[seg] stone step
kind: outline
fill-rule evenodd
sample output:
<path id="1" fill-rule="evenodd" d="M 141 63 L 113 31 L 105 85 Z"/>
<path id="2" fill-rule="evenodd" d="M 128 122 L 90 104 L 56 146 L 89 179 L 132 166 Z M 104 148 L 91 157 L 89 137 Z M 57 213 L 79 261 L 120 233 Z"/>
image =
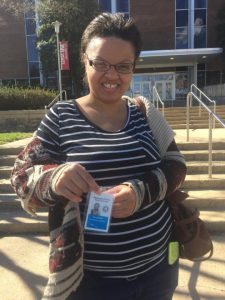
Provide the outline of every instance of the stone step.
<path id="1" fill-rule="evenodd" d="M 225 186 L 224 189 L 197 189 L 193 190 L 189 189 L 183 189 L 187 192 L 189 196 L 185 201 L 185 202 L 188 206 L 195 207 L 199 209 L 207 210 L 215 209 L 219 210 L 220 209 L 225 210 Z"/>
<path id="2" fill-rule="evenodd" d="M 7 194 L 5 193 L 9 194 L 8 193 L 10 194 L 14 192 L 13 188 L 11 187 L 10 180 L 8 179 L 0 179 L 0 194 Z"/>
<path id="3" fill-rule="evenodd" d="M 189 175 L 190 174 L 197 174 L 197 173 L 201 174 L 208 173 L 208 160 L 202 161 L 188 161 L 188 159 L 186 155 L 185 154 L 185 158 L 187 158 L 187 161 L 186 161 Z M 225 167 L 225 161 L 213 161 L 213 173 L 224 173 Z M 12 168 L 13 167 L 0 167 L 0 179 L 10 179 Z"/>
<path id="4" fill-rule="evenodd" d="M 203 143 L 195 144 L 186 142 L 185 144 L 178 143 L 178 146 L 181 151 L 184 155 L 186 160 L 208 160 L 208 145 L 207 143 Z M 3 177 L 4 173 L 9 175 L 10 171 L 10 166 L 13 166 L 14 163 L 16 158 L 16 155 L 3 155 L 1 156 L 0 157 L 0 174 L 1 172 L 0 178 L 5 178 Z M 218 160 L 216 161 L 225 160 L 225 143 L 224 143 L 217 142 L 213 143 L 213 160 Z"/>
<path id="5" fill-rule="evenodd" d="M 3 234 L 8 234 L 29 233 L 36 233 L 38 234 L 43 233 L 47 233 L 48 231 L 47 216 L 47 212 L 40 212 L 34 217 L 30 215 L 26 212 L 22 210 L 21 211 L 13 210 L 11 211 L 2 211 L 0 214 L 0 233 Z"/>
<path id="6" fill-rule="evenodd" d="M 12 167 L 10 166 L 0 166 L 0 179 L 9 179 L 11 174 Z"/>
<path id="7" fill-rule="evenodd" d="M 0 211 L 7 210 L 20 210 L 22 209 L 20 200 L 19 200 L 18 196 L 14 193 L 10 193 L 6 194 L 0 194 Z"/>
<path id="8" fill-rule="evenodd" d="M 195 208 L 202 209 L 224 209 L 225 211 L 225 186 L 224 189 L 193 189 L 195 190 L 187 189 L 183 189 L 188 193 L 189 197 L 186 199 L 186 203 L 190 206 L 197 207 Z M 12 194 L 1 194 L 0 197 L 0 211 L 15 210 L 17 210 L 22 211 L 21 202 L 18 197 L 15 193 L 10 193 Z M 43 210 L 45 210 L 44 207 Z"/>
<path id="9" fill-rule="evenodd" d="M 183 188 L 194 188 L 192 189 L 199 188 L 224 188 L 225 186 L 225 175 L 224 173 L 222 174 L 213 174 L 213 178 L 209 179 L 207 174 L 188 174 L 186 177 Z M 6 179 L 0 179 L 0 192 L 1 194 L 12 193 L 14 192 L 10 184 L 10 180 Z"/>
<path id="10" fill-rule="evenodd" d="M 16 158 L 16 155 L 1 155 L 0 158 L 0 165 L 1 167 L 6 166 L 13 166 L 14 163 Z"/>
<path id="11" fill-rule="evenodd" d="M 183 150 L 196 150 L 194 151 L 203 150 L 208 150 L 209 145 L 208 142 L 186 142 L 187 141 L 180 143 L 179 141 L 177 144 L 178 148 L 182 151 Z M 225 142 L 215 142 L 214 140 L 213 145 L 213 150 L 224 150 L 225 153 Z"/>
<path id="12" fill-rule="evenodd" d="M 36 217 L 31 216 L 24 211 L 18 211 L 12 210 L 14 211 L 4 211 L 0 213 L 0 234 L 9 234 L 34 233 L 38 234 L 43 233 L 48 233 L 47 212 L 39 212 Z M 200 215 L 201 219 L 206 223 L 206 225 L 210 232 L 214 233 L 225 232 L 225 210 L 218 210 L 212 209 L 214 210 L 201 210 Z"/>
<path id="13" fill-rule="evenodd" d="M 190 175 L 188 174 L 182 187 L 184 189 L 223 189 L 225 186 L 225 174 L 213 174 L 212 178 L 211 179 L 207 176 L 209 175 L 201 174 L 192 174 Z"/>
<path id="14" fill-rule="evenodd" d="M 208 150 L 197 150 L 199 151 L 193 150 L 181 150 L 182 154 L 183 154 L 186 161 L 208 161 L 208 158 L 209 154 Z M 213 149 L 212 154 L 213 161 L 224 161 L 225 159 L 225 151 L 223 150 L 214 150 Z"/>
<path id="15" fill-rule="evenodd" d="M 31 139 L 32 138 L 26 138 L 18 141 L 7 143 L 3 145 L 0 146 L 0 155 L 14 155 L 18 154 Z"/>
<path id="16" fill-rule="evenodd" d="M 209 166 L 208 161 L 187 161 L 187 173 L 190 174 L 208 174 L 208 170 Z M 224 174 L 225 166 L 225 161 L 213 161 L 212 166 L 212 173 L 215 174 Z"/>
<path id="17" fill-rule="evenodd" d="M 168 123 L 172 122 L 185 123 L 185 125 L 187 121 L 187 117 L 184 113 L 183 115 L 179 114 L 178 115 L 174 114 L 176 115 L 170 115 L 164 116 Z M 192 123 L 197 123 L 201 122 L 206 123 L 208 124 L 209 116 L 207 115 L 200 115 L 200 116 L 196 114 L 197 115 L 193 115 L 189 116 L 189 122 Z M 225 115 L 218 115 L 221 120 L 224 121 L 225 119 Z M 214 122 L 218 123 L 217 121 Z"/>
<path id="18" fill-rule="evenodd" d="M 193 130 L 200 129 L 206 129 L 208 128 L 208 124 L 196 124 L 194 125 L 190 125 L 190 127 L 189 128 Z M 169 124 L 173 130 L 182 129 L 186 129 L 186 123 L 180 124 L 170 124 L 169 122 Z M 216 124 L 216 128 L 221 128 L 221 125 L 220 124 Z"/>

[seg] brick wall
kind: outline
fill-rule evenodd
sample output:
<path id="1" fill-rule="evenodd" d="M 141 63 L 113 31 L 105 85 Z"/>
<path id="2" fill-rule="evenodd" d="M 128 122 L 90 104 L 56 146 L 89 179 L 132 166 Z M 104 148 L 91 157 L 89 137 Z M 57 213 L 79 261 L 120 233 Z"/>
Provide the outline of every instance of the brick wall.
<path id="1" fill-rule="evenodd" d="M 175 44 L 174 36 L 175 28 L 175 0 L 143 0 L 139 1 L 135 0 L 130 1 L 131 10 L 131 14 L 135 19 L 139 28 L 142 33 L 143 45 L 143 50 L 154 50 L 173 49 Z"/>
<path id="2" fill-rule="evenodd" d="M 27 78 L 27 69 L 26 46 L 24 26 L 23 15 L 21 15 L 17 18 L 14 17 L 0 9 L 0 79 L 25 78 Z"/>

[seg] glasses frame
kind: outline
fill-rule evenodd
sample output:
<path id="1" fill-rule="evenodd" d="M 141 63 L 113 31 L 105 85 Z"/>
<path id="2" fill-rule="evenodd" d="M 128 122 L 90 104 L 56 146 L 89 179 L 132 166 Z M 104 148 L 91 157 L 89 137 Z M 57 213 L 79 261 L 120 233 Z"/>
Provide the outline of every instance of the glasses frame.
<path id="1" fill-rule="evenodd" d="M 129 74 L 133 73 L 133 72 L 135 68 L 135 62 L 133 63 L 125 63 L 111 64 L 104 60 L 98 59 L 90 59 L 86 53 L 85 52 L 85 56 L 86 56 L 90 66 L 95 70 L 98 72 L 100 72 L 104 73 L 110 70 L 113 66 L 116 71 L 117 72 L 121 74 Z M 120 65 L 132 65 L 132 69 L 128 72 L 120 72 L 122 71 L 118 69 L 119 64 Z M 108 67 L 104 70 L 99 70 L 95 65 L 95 61 L 97 61 L 104 62 L 107 66 Z"/>

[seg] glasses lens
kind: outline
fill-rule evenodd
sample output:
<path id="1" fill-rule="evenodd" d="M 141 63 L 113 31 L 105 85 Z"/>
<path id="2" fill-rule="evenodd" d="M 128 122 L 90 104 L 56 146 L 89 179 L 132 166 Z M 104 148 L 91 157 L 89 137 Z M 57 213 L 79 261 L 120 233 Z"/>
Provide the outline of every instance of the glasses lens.
<path id="1" fill-rule="evenodd" d="M 109 64 L 107 62 L 100 60 L 93 60 L 92 63 L 93 66 L 96 70 L 101 72 L 102 70 L 103 72 L 108 70 L 109 68 Z"/>
<path id="2" fill-rule="evenodd" d="M 132 72 L 133 70 L 133 64 L 131 63 L 121 63 L 116 65 L 115 66 L 116 70 L 120 73 L 127 74 Z"/>

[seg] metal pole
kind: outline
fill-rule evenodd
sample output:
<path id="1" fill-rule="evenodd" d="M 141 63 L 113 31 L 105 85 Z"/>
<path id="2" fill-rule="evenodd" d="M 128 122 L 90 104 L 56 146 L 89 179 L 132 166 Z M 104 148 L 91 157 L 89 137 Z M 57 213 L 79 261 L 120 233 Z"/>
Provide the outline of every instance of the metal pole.
<path id="1" fill-rule="evenodd" d="M 209 165 L 208 171 L 208 175 L 211 180 L 212 177 L 212 130 L 213 124 L 212 115 L 213 114 L 209 113 L 209 157 L 208 161 Z"/>
<path id="2" fill-rule="evenodd" d="M 56 35 L 57 43 L 57 48 L 58 64 L 58 85 L 59 91 L 60 101 L 62 101 L 62 86 L 61 71 L 61 67 L 60 54 L 59 37 L 59 32 L 61 24 L 60 22 L 56 21 L 52 23 L 54 26 Z"/>
<path id="3" fill-rule="evenodd" d="M 186 128 L 187 138 L 187 142 L 189 142 L 189 132 L 190 116 L 190 101 L 191 93 L 188 93 L 187 97 L 186 110 Z"/>
<path id="4" fill-rule="evenodd" d="M 59 85 L 60 101 L 62 101 L 62 84 L 61 73 L 61 69 L 60 54 L 59 39 L 59 35 L 60 34 L 56 33 L 57 41 L 57 46 L 58 62 L 58 75 Z"/>

